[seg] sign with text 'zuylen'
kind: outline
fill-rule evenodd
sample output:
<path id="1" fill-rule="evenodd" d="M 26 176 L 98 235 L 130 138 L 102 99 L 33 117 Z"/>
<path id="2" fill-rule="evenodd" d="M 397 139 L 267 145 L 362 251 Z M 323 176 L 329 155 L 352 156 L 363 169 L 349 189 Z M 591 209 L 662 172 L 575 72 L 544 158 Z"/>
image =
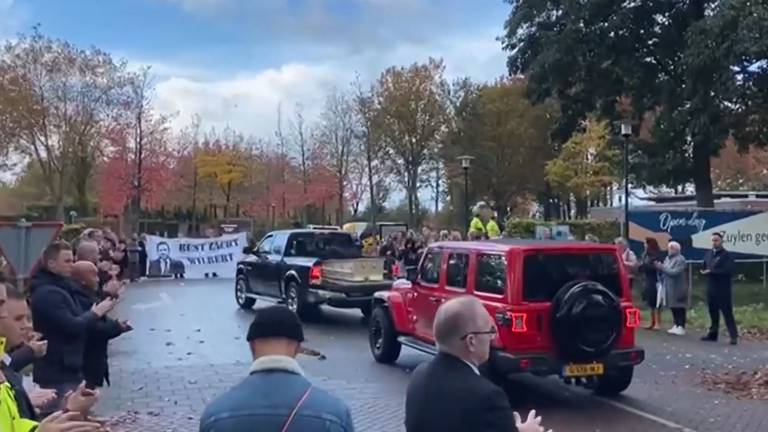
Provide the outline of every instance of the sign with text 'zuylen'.
<path id="1" fill-rule="evenodd" d="M 638 211 L 630 212 L 630 238 L 633 249 L 637 252 L 641 251 L 643 243 L 647 237 L 655 238 L 665 251 L 669 241 L 676 241 L 681 244 L 683 255 L 689 260 L 702 260 L 705 252 L 711 248 L 711 236 L 715 231 L 722 234 L 725 247 L 736 255 L 736 259 L 754 259 L 768 257 L 768 212 L 747 211 L 697 210 L 695 211 Z"/>
<path id="2" fill-rule="evenodd" d="M 165 277 L 181 275 L 189 279 L 195 279 L 204 278 L 206 274 L 211 275 L 215 273 L 218 277 L 234 278 L 235 274 L 237 261 L 241 258 L 243 247 L 247 245 L 246 233 L 237 233 L 208 238 L 166 238 L 155 236 L 147 236 L 147 276 L 152 277 Z"/>

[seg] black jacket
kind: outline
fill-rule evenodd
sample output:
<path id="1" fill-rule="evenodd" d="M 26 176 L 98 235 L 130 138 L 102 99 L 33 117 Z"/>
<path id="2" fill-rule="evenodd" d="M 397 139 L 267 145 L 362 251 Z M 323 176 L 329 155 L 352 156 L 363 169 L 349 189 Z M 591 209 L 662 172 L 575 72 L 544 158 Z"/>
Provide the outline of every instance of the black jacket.
<path id="1" fill-rule="evenodd" d="M 30 303 L 35 331 L 40 332 L 48 343 L 47 355 L 36 361 L 33 372 L 34 381 L 44 388 L 50 385 L 77 383 L 82 382 L 83 357 L 88 329 L 99 317 L 89 310 L 85 309 L 74 300 L 71 280 L 42 269 L 33 278 L 30 285 L 31 293 Z"/>
<path id="2" fill-rule="evenodd" d="M 711 289 L 727 289 L 731 288 L 735 263 L 730 252 L 722 248 L 718 250 L 711 250 L 706 253 L 704 259 L 703 268 L 709 270 L 708 279 L 708 287 Z"/>
<path id="3" fill-rule="evenodd" d="M 24 346 L 8 353 L 8 357 L 11 361 L 10 366 L 0 360 L 0 369 L 13 390 L 16 401 L 19 411 L 19 415 L 23 418 L 31 420 L 37 420 L 37 415 L 34 407 L 26 391 L 23 386 L 23 377 L 20 371 L 26 366 L 30 364 L 27 350 L 31 352 L 28 347 Z"/>
<path id="4" fill-rule="evenodd" d="M 124 333 L 118 321 L 106 316 L 91 322 L 87 330 L 87 335 L 83 358 L 83 374 L 87 384 L 93 387 L 102 387 L 105 381 L 109 385 L 108 356 L 108 341 Z M 93 305 L 103 299 L 100 295 L 76 282 L 73 282 L 73 297 L 82 309 L 90 310 Z"/>
<path id="5" fill-rule="evenodd" d="M 413 374 L 407 390 L 405 423 L 407 432 L 468 432 L 472 431 L 495 432 L 517 432 L 511 407 L 503 390 L 475 372 L 468 364 L 449 354 L 441 353 L 433 360 L 418 367 Z"/>

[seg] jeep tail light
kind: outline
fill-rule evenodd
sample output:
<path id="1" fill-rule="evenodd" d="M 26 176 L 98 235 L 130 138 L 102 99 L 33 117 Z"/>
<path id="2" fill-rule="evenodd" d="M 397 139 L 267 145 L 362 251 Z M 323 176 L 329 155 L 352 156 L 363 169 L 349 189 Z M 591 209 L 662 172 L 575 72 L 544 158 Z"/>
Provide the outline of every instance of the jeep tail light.
<path id="1" fill-rule="evenodd" d="M 321 265 L 316 265 L 311 266 L 309 277 L 309 284 L 314 285 L 318 285 L 321 283 L 322 279 L 322 269 Z"/>
<path id="2" fill-rule="evenodd" d="M 511 320 L 512 322 L 512 326 L 511 331 L 514 333 L 522 333 L 527 332 L 527 313 L 510 313 Z"/>
<path id="3" fill-rule="evenodd" d="M 626 311 L 626 328 L 638 328 L 640 325 L 640 313 L 639 309 L 635 308 L 628 308 Z"/>
<path id="4" fill-rule="evenodd" d="M 395 279 L 396 278 L 400 276 L 400 268 L 398 264 L 396 263 L 392 265 L 392 275 Z"/>

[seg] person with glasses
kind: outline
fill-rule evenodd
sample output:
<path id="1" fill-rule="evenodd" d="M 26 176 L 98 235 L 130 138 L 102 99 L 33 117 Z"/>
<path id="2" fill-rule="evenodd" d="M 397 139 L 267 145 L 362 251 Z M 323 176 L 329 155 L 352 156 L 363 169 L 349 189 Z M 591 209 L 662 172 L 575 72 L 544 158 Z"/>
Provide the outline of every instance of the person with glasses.
<path id="1" fill-rule="evenodd" d="M 479 374 L 479 366 L 489 360 L 491 341 L 496 337 L 497 331 L 494 321 L 478 299 L 468 296 L 460 296 L 452 299 L 441 305 L 436 314 L 433 329 L 439 353 L 432 361 L 421 365 L 414 371 L 407 390 L 405 424 L 407 432 L 429 432 L 433 431 L 450 432 L 482 431 L 491 432 L 544 432 L 540 419 L 532 410 L 525 422 L 512 409 L 504 391 Z"/>

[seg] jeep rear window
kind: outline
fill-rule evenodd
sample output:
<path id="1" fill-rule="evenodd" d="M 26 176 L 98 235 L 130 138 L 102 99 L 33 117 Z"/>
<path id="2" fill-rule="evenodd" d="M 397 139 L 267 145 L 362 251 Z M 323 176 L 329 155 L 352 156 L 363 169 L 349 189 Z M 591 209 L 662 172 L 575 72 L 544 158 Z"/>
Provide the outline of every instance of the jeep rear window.
<path id="1" fill-rule="evenodd" d="M 523 297 L 525 301 L 544 302 L 551 301 L 562 287 L 573 281 L 580 280 L 591 280 L 599 283 L 620 298 L 622 294 L 618 260 L 613 252 L 567 253 L 558 252 L 554 253 L 539 252 L 525 256 L 523 274 Z"/>

